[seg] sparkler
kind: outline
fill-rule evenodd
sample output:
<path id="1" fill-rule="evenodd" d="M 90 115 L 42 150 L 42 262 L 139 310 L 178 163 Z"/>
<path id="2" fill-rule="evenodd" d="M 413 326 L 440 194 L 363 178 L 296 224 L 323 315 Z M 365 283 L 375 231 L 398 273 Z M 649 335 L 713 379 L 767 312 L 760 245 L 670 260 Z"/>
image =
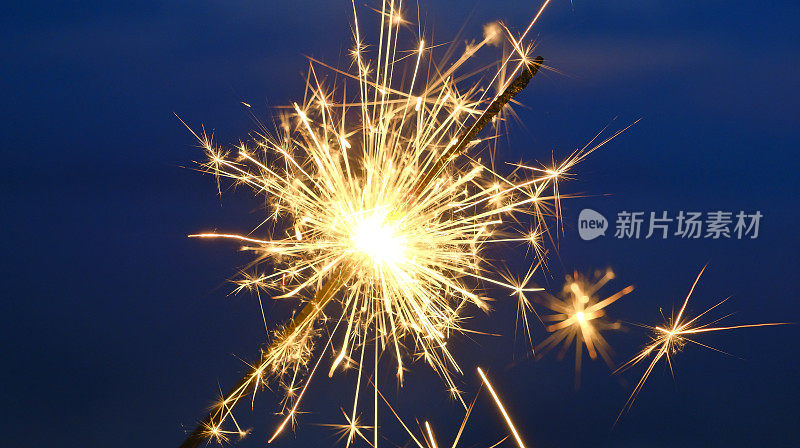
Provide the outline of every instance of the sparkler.
<path id="1" fill-rule="evenodd" d="M 210 437 L 219 440 L 246 435 L 231 412 L 247 394 L 272 381 L 284 388 L 283 419 L 269 441 L 273 441 L 296 418 L 298 407 L 326 353 L 334 357 L 326 372 L 357 368 L 356 394 L 347 420 L 356 426 L 365 363 L 374 363 L 374 442 L 377 446 L 378 366 L 382 353 L 393 353 L 398 381 L 402 385 L 405 359 L 420 358 L 437 372 L 449 390 L 463 403 L 452 375 L 462 371 L 446 346 L 451 335 L 462 331 L 463 314 L 470 305 L 488 311 L 487 299 L 478 291 L 486 283 L 522 293 L 538 290 L 494 278 L 483 255 L 486 244 L 511 241 L 531 242 L 541 257 L 541 239 L 552 216 L 558 222 L 560 210 L 558 184 L 586 155 L 622 132 L 574 152 L 561 163 L 539 167 L 520 165 L 509 175 L 502 176 L 476 154 L 481 130 L 524 88 L 544 63 L 542 57 L 532 58 L 527 36 L 549 2 L 544 3 L 523 33 L 516 37 L 504 26 L 492 27 L 482 41 L 470 43 L 452 63 L 453 48 L 436 64 L 422 37 L 407 52 L 401 49 L 400 27 L 407 25 L 399 0 L 382 2 L 380 35 L 376 58 L 371 60 L 362 36 L 354 2 L 354 42 L 351 71 L 341 70 L 311 59 L 304 100 L 284 110 L 277 133 L 258 132 L 251 141 L 225 151 L 203 132 L 195 134 L 209 157 L 202 170 L 251 188 L 265 199 L 270 214 L 251 235 L 204 233 L 189 236 L 236 240 L 256 256 L 247 275 L 238 281 L 238 290 L 269 291 L 276 299 L 305 304 L 288 324 L 272 333 L 272 342 L 251 369 L 213 409 L 181 446 L 193 447 Z M 514 50 L 502 59 L 487 88 L 475 80 L 489 69 L 467 69 L 477 51 L 498 40 L 497 32 L 504 32 Z M 536 234 L 516 237 L 505 232 L 503 225 L 522 214 L 532 215 Z M 318 72 L 321 66 L 342 79 L 330 87 Z M 261 238 L 253 235 L 268 224 L 274 229 Z M 374 354 L 366 355 L 368 343 L 374 344 Z M 401 66 L 411 77 L 399 76 Z"/>
<path id="2" fill-rule="evenodd" d="M 598 298 L 597 293 L 606 283 L 614 278 L 614 272 L 608 268 L 602 275 L 596 271 L 594 282 L 588 277 L 575 272 L 572 278 L 568 276 L 562 292 L 563 299 L 544 293 L 540 294 L 543 304 L 557 314 L 542 316 L 542 321 L 554 322 L 546 327 L 547 331 L 552 332 L 550 336 L 536 346 L 537 356 L 541 357 L 554 348 L 561 344 L 560 360 L 574 342 L 575 348 L 575 388 L 579 388 L 583 347 L 587 350 L 592 360 L 598 359 L 598 353 L 609 367 L 613 369 L 612 351 L 602 332 L 608 330 L 617 330 L 621 328 L 620 322 L 610 322 L 604 309 L 635 289 L 631 285 L 606 298 Z"/>
<path id="3" fill-rule="evenodd" d="M 701 318 L 728 300 L 727 298 L 720 301 L 692 319 L 684 315 L 690 298 L 705 269 L 705 266 L 698 275 L 677 314 L 670 317 L 663 326 L 648 327 L 654 331 L 651 343 L 647 345 L 632 359 L 617 369 L 615 373 L 629 369 L 643 362 L 652 355 L 652 359 L 637 384 L 618 416 L 615 423 L 631 408 L 636 398 L 655 367 L 661 360 L 665 359 L 671 373 L 674 377 L 672 357 L 683 349 L 689 343 L 713 350 L 721 351 L 717 349 L 692 339 L 693 336 L 705 333 L 737 329 L 780 325 L 784 325 L 788 323 L 764 323 L 714 327 L 717 323 L 730 316 L 729 314 L 706 323 L 700 323 Z"/>

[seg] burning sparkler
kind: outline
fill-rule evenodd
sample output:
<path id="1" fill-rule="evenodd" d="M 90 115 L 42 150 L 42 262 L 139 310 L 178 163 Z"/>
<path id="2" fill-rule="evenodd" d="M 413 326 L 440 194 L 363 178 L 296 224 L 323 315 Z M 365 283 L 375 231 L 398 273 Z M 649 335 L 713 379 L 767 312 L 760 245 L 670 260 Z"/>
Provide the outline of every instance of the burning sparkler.
<path id="1" fill-rule="evenodd" d="M 470 43 L 453 62 L 451 50 L 438 63 L 433 61 L 434 48 L 418 37 L 410 51 L 401 50 L 400 26 L 406 24 L 399 1 L 386 0 L 380 9 L 381 29 L 376 53 L 369 54 L 355 16 L 352 73 L 311 60 L 303 102 L 293 104 L 282 116 L 277 136 L 263 131 L 231 151 L 217 147 L 204 132 L 195 134 L 209 157 L 202 170 L 249 187 L 265 198 L 270 213 L 262 224 L 271 224 L 274 230 L 262 236 L 213 233 L 196 234 L 191 237 L 236 240 L 256 256 L 249 273 L 238 281 L 239 289 L 273 292 L 274 298 L 304 305 L 288 324 L 272 332 L 272 342 L 244 378 L 209 413 L 182 446 L 192 447 L 209 437 L 220 439 L 244 434 L 231 411 L 250 392 L 271 380 L 284 388 L 283 419 L 270 440 L 274 440 L 296 416 L 299 405 L 327 352 L 334 357 L 326 373 L 353 367 L 357 369 L 356 393 L 348 420 L 356 423 L 366 363 L 373 363 L 376 373 L 381 353 L 392 353 L 401 385 L 406 359 L 417 358 L 430 365 L 463 404 L 452 375 L 462 371 L 446 346 L 451 334 L 462 332 L 461 321 L 469 305 L 488 311 L 487 299 L 478 291 L 486 283 L 522 293 L 537 289 L 500 280 L 489 271 L 483 255 L 486 244 L 504 241 L 531 241 L 531 235 L 508 236 L 502 224 L 522 213 L 532 215 L 536 232 L 532 242 L 542 257 L 540 236 L 548 231 L 548 219 L 560 215 L 558 184 L 575 164 L 616 135 L 574 152 L 561 163 L 539 167 L 521 165 L 505 178 L 477 155 L 481 131 L 532 78 L 543 65 L 542 57 L 532 58 L 528 35 L 549 1 L 544 4 L 522 34 L 516 37 L 504 25 L 491 28 L 482 41 Z M 487 88 L 476 80 L 488 69 L 468 69 L 474 55 L 484 46 L 496 44 L 502 30 L 514 51 L 502 59 Z M 328 87 L 319 67 L 332 71 L 342 80 Z M 375 415 L 377 419 L 378 375 L 373 375 Z M 370 342 L 375 350 L 369 355 L 366 349 Z M 373 427 L 377 444 L 377 420 Z M 396 75 L 404 70 L 410 77 Z"/>
<path id="2" fill-rule="evenodd" d="M 609 321 L 604 309 L 635 289 L 631 285 L 606 298 L 599 298 L 597 292 L 615 276 L 611 268 L 602 273 L 596 271 L 594 280 L 577 272 L 572 277 L 568 276 L 560 298 L 544 293 L 540 294 L 544 305 L 558 314 L 542 315 L 542 321 L 554 322 L 546 327 L 547 331 L 552 332 L 550 336 L 536 346 L 537 357 L 541 357 L 554 348 L 561 345 L 558 357 L 562 358 L 574 342 L 575 348 L 575 387 L 579 388 L 581 367 L 584 346 L 588 352 L 591 359 L 597 359 L 599 354 L 609 367 L 613 369 L 613 362 L 611 358 L 611 348 L 601 332 L 608 330 L 617 330 L 621 328 L 620 322 Z"/>
<path id="3" fill-rule="evenodd" d="M 618 416 L 616 422 L 630 409 L 639 393 L 655 367 L 661 360 L 665 359 L 670 371 L 674 375 L 672 356 L 678 353 L 689 343 L 713 350 L 720 351 L 716 349 L 691 338 L 695 335 L 705 333 L 745 328 L 784 325 L 788 323 L 766 323 L 729 326 L 712 326 L 731 315 L 722 316 L 704 324 L 699 322 L 701 318 L 728 300 L 725 298 L 692 319 L 684 315 L 690 298 L 705 269 L 705 266 L 699 273 L 678 312 L 669 318 L 663 326 L 647 327 L 653 329 L 652 342 L 647 345 L 632 359 L 617 369 L 615 373 L 634 367 L 652 356 L 652 359 L 637 384 Z"/>

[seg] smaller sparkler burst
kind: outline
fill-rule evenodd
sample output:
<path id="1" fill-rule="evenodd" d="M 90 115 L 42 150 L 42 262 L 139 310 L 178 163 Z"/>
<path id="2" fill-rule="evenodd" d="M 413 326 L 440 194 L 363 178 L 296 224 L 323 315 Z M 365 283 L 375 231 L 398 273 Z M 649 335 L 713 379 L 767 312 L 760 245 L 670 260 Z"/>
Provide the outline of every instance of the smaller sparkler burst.
<path id="1" fill-rule="evenodd" d="M 707 320 L 704 324 L 701 319 L 709 313 L 727 301 L 727 297 L 693 318 L 686 315 L 686 310 L 689 300 L 705 269 L 703 267 L 691 287 L 678 312 L 665 319 L 665 325 L 649 327 L 653 332 L 651 342 L 647 345 L 634 357 L 616 370 L 615 373 L 629 369 L 643 362 L 652 357 L 643 374 L 618 416 L 616 422 L 629 410 L 655 367 L 660 361 L 664 360 L 669 368 L 670 372 L 674 377 L 672 357 L 685 348 L 688 344 L 692 344 L 716 351 L 722 351 L 697 341 L 694 337 L 705 333 L 747 328 L 783 325 L 788 323 L 770 323 L 748 324 L 728 326 L 714 326 L 724 319 L 730 316 L 730 314 L 718 318 Z"/>
<path id="2" fill-rule="evenodd" d="M 546 293 L 539 294 L 540 300 L 544 306 L 556 313 L 542 316 L 542 322 L 551 322 L 546 327 L 547 331 L 553 333 L 536 346 L 537 357 L 541 357 L 556 347 L 561 346 L 558 356 L 561 360 L 571 346 L 575 344 L 575 388 L 580 386 L 580 375 L 584 347 L 593 361 L 600 356 L 611 369 L 614 365 L 611 356 L 613 351 L 601 332 L 609 330 L 618 330 L 622 327 L 619 322 L 610 320 L 604 309 L 635 289 L 631 284 L 614 294 L 604 298 L 599 295 L 599 290 L 615 277 L 611 268 L 604 271 L 596 271 L 592 277 L 576 272 L 571 276 L 567 276 L 560 298 Z"/>

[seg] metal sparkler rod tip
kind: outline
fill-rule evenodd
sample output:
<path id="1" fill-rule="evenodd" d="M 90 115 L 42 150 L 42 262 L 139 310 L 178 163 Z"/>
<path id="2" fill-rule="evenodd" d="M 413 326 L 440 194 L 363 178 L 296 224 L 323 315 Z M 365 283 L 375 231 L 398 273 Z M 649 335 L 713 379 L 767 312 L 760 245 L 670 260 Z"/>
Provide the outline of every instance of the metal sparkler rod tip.
<path id="1" fill-rule="evenodd" d="M 537 56 L 506 88 L 499 96 L 495 98 L 489 106 L 469 129 L 468 131 L 460 136 L 455 144 L 440 157 L 432 168 L 428 170 L 415 191 L 417 195 L 438 177 L 451 160 L 465 151 L 469 144 L 502 109 L 506 104 L 525 88 L 543 65 L 544 60 L 543 56 Z"/>

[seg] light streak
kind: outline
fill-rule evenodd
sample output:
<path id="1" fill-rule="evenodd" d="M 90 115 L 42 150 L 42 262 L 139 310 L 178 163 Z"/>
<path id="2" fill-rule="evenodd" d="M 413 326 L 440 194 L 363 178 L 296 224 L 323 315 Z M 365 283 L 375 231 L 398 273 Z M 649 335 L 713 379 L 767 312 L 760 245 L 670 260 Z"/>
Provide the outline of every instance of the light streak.
<path id="1" fill-rule="evenodd" d="M 515 439 L 519 448 L 526 448 L 514 425 L 510 417 L 497 394 L 481 368 L 478 367 L 477 371 L 490 393 L 498 408 L 507 424 Z"/>

